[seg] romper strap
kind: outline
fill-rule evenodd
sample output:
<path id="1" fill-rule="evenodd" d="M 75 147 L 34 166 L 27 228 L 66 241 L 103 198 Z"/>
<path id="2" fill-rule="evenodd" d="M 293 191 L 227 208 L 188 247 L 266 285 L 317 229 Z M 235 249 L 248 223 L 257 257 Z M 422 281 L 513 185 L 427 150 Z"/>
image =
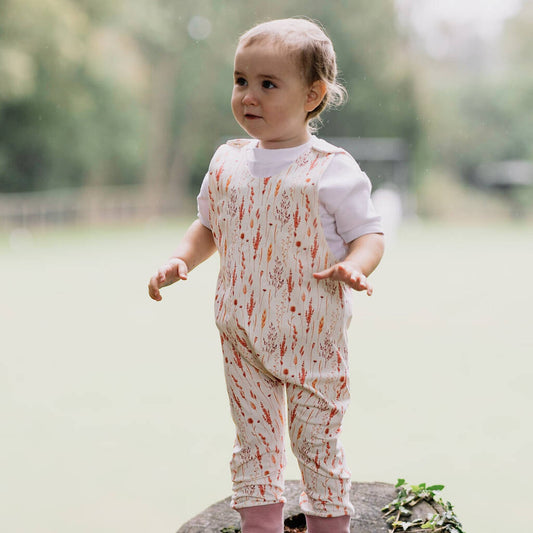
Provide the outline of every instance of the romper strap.
<path id="1" fill-rule="evenodd" d="M 226 141 L 226 144 L 230 146 L 238 148 L 242 148 L 248 146 L 253 143 L 254 143 L 258 142 L 254 139 L 233 139 Z"/>
<path id="2" fill-rule="evenodd" d="M 313 136 L 312 148 L 320 152 L 327 153 L 346 153 L 345 149 L 338 147 L 328 142 L 323 139 Z"/>

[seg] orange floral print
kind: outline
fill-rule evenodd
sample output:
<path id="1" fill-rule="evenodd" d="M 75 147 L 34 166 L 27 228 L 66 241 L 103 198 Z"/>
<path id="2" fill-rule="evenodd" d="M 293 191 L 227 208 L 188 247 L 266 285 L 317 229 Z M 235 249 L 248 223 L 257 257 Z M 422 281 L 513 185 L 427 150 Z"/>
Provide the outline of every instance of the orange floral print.
<path id="1" fill-rule="evenodd" d="M 283 501 L 283 471 L 286 463 L 284 441 L 286 408 L 289 435 L 300 466 L 304 489 L 299 501 L 305 513 L 321 516 L 353 514 L 350 498 L 350 475 L 338 437 L 343 417 L 349 402 L 346 330 L 351 316 L 346 286 L 331 280 L 318 281 L 313 278 L 313 272 L 334 264 L 320 221 L 318 202 L 318 182 L 338 149 L 321 149 L 313 147 L 285 171 L 272 177 L 254 181 L 246 167 L 246 147 L 250 141 L 230 141 L 216 152 L 209 174 L 210 223 L 220 256 L 220 270 L 215 299 L 216 324 L 220 331 L 227 387 L 232 415 L 236 428 L 236 439 L 231 464 L 233 487 L 232 505 L 237 508 Z"/>

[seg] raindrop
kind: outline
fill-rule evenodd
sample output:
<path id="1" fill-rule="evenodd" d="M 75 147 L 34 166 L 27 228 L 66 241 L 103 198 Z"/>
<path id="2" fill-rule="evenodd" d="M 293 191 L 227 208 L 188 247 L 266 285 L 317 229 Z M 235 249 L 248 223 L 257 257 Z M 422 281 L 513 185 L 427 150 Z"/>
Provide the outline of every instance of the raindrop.
<path id="1" fill-rule="evenodd" d="M 210 34 L 212 29 L 212 25 L 209 19 L 201 16 L 193 16 L 190 20 L 187 27 L 190 37 L 195 40 L 203 40 L 207 38 Z"/>

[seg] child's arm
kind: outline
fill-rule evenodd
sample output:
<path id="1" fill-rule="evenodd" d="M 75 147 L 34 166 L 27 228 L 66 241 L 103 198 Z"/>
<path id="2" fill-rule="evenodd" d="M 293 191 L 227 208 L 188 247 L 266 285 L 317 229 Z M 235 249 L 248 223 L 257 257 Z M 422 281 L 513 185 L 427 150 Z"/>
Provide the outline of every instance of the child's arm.
<path id="1" fill-rule="evenodd" d="M 348 248 L 348 254 L 344 260 L 323 271 L 314 274 L 314 277 L 319 280 L 329 278 L 344 282 L 352 288 L 358 291 L 366 291 L 369 296 L 373 291 L 372 285 L 368 282 L 367 278 L 375 269 L 379 263 L 384 253 L 384 236 L 381 234 L 374 233 L 364 235 L 349 243 Z"/>
<path id="2" fill-rule="evenodd" d="M 151 278 L 148 287 L 150 297 L 159 302 L 162 298 L 159 289 L 172 284 L 180 280 L 186 280 L 188 272 L 210 257 L 215 252 L 216 247 L 211 230 L 206 227 L 197 219 L 191 225 L 185 234 L 177 249 L 167 263 L 158 269 L 157 273 Z"/>

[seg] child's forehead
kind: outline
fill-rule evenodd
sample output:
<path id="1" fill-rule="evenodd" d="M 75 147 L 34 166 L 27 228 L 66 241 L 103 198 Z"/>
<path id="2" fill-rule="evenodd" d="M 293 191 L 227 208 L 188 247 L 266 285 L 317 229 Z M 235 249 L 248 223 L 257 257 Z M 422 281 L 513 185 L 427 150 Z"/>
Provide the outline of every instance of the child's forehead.
<path id="1" fill-rule="evenodd" d="M 273 69 L 287 73 L 296 71 L 298 66 L 298 61 L 297 54 L 276 43 L 257 43 L 250 44 L 240 44 L 237 48 L 235 55 L 235 69 L 239 71 L 241 70 L 260 71 L 266 68 Z"/>

